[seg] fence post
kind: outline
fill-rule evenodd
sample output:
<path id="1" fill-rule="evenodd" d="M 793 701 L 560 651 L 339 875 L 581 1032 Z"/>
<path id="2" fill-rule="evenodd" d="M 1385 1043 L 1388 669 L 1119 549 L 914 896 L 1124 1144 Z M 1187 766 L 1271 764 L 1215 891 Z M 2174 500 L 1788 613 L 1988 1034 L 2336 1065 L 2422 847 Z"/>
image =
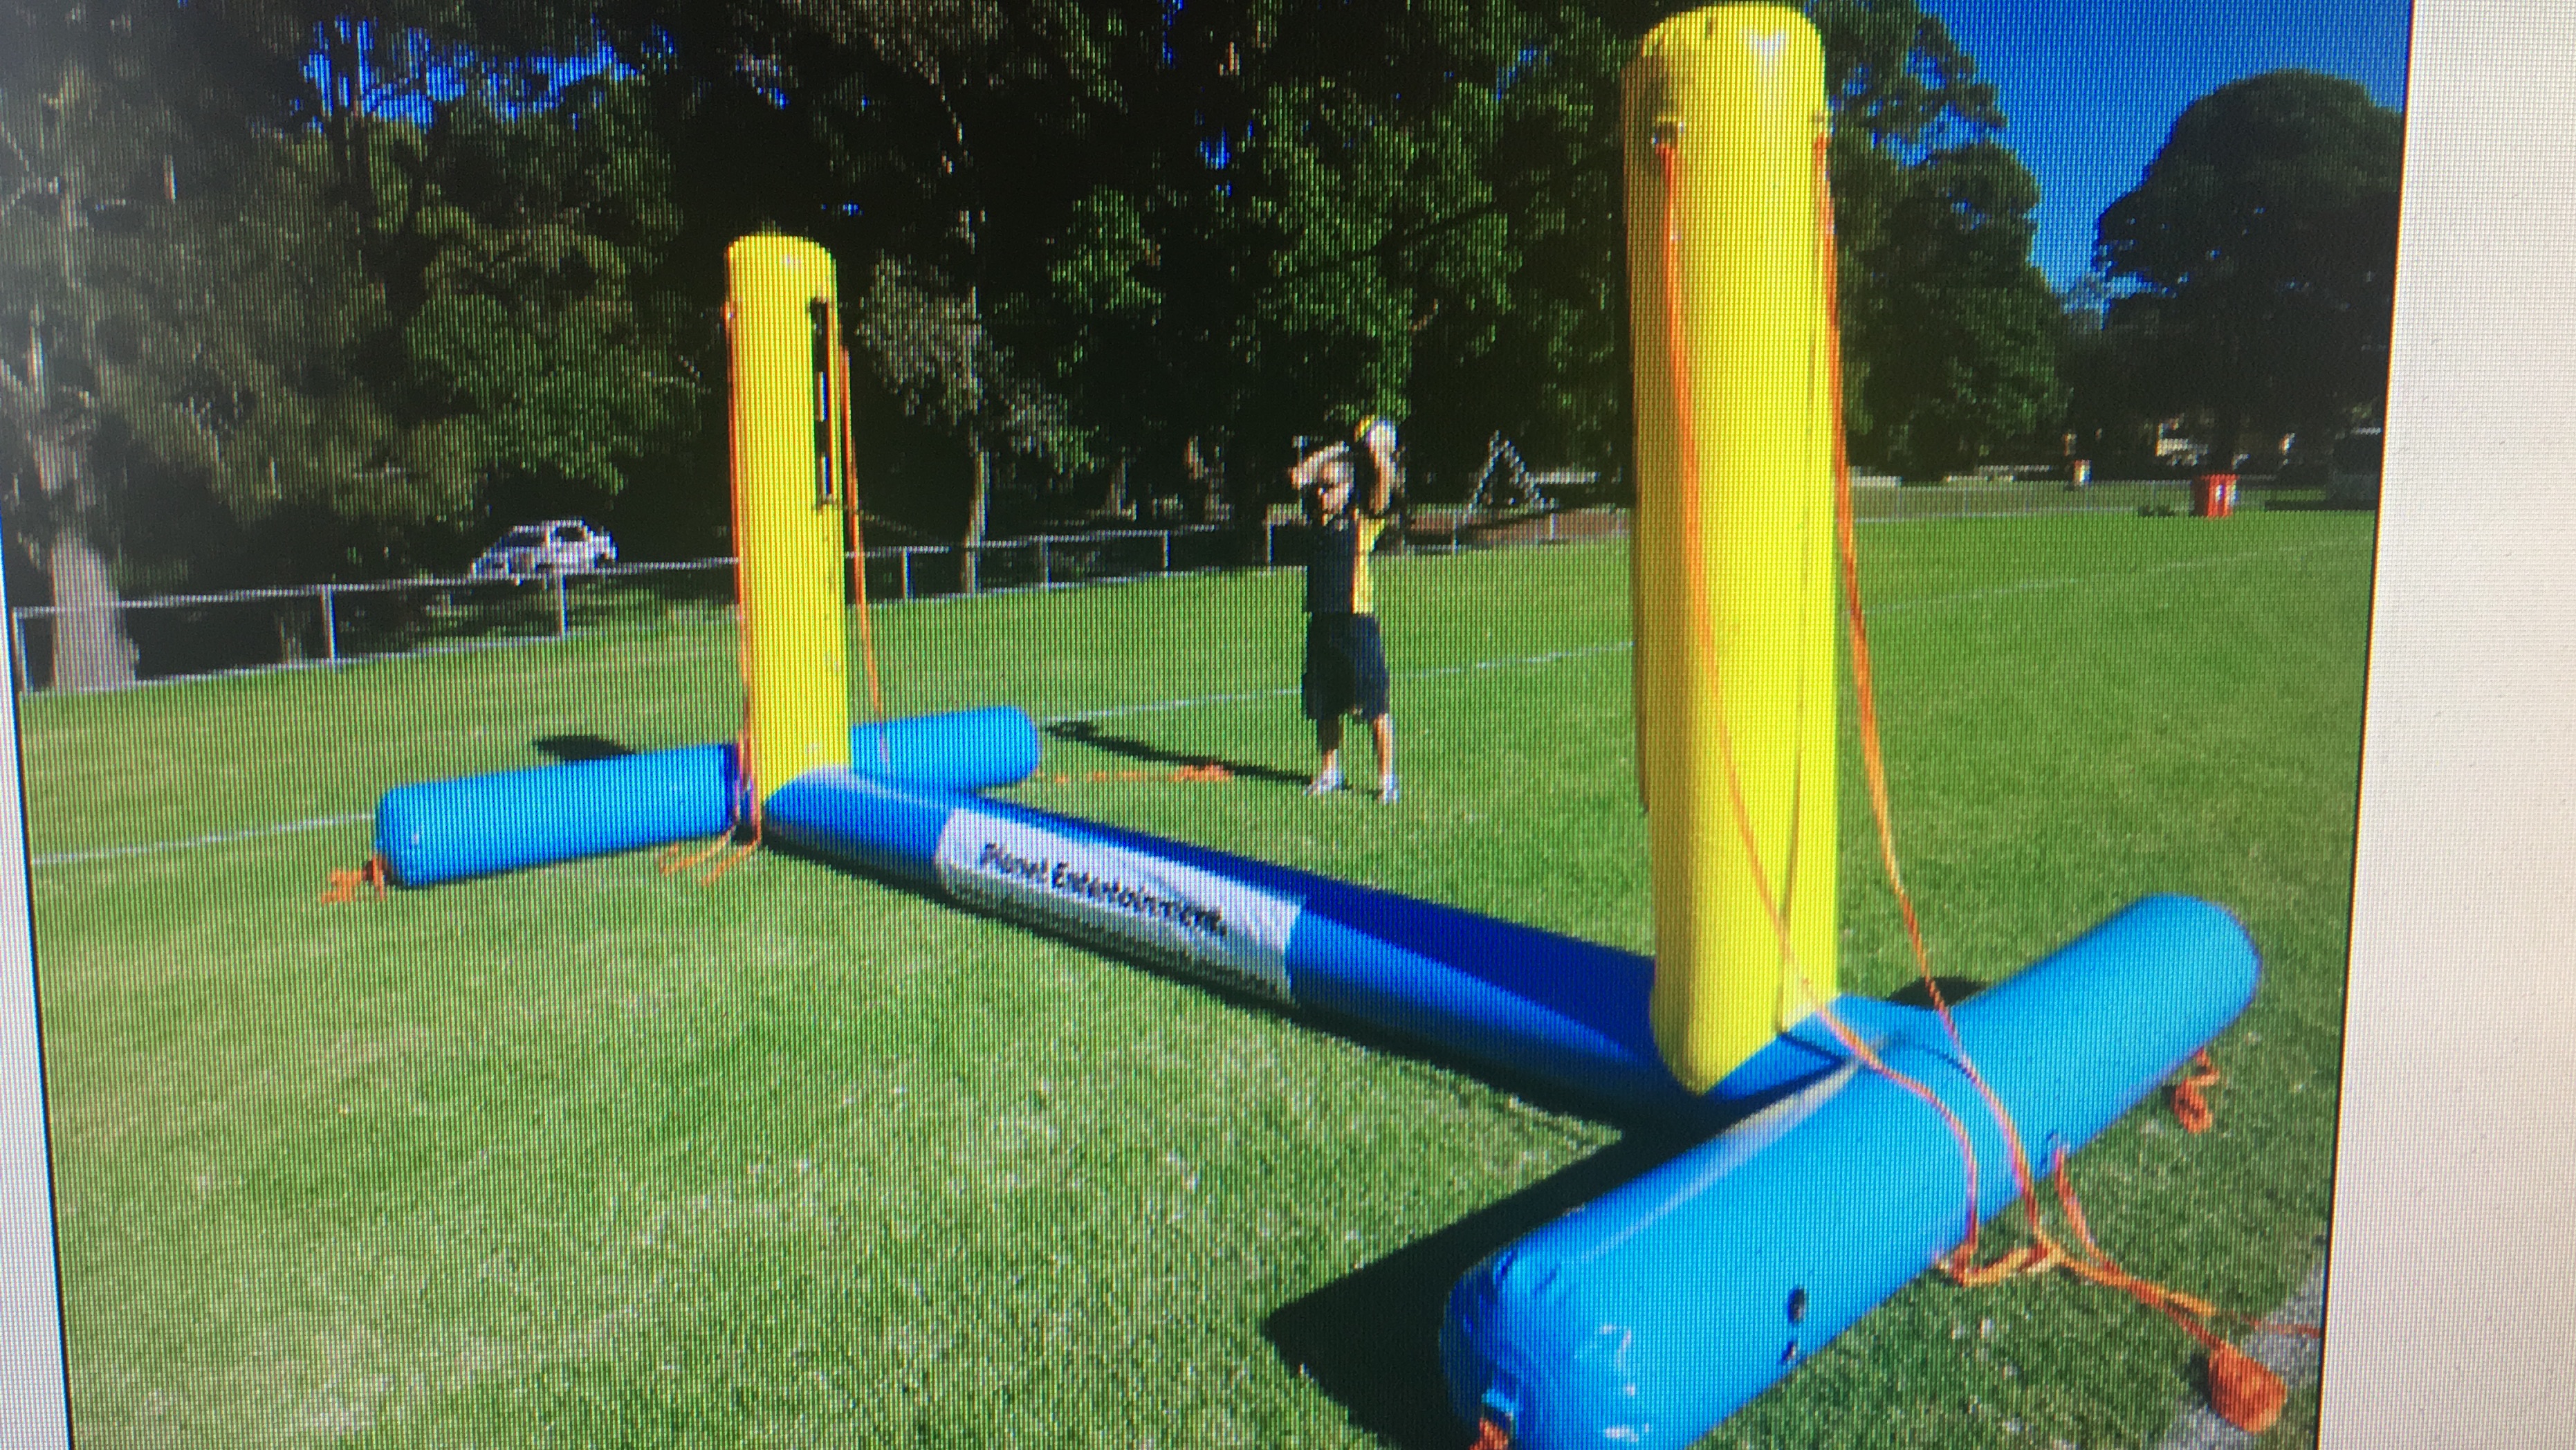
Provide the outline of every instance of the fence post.
<path id="1" fill-rule="evenodd" d="M 568 637 L 568 605 L 565 574 L 559 569 L 552 572 L 550 576 L 552 582 L 558 620 L 558 638 Z"/>
<path id="2" fill-rule="evenodd" d="M 1548 515 L 1548 530 L 1547 537 L 1549 542 L 1558 542 L 1558 515 L 1555 510 L 1551 510 Z"/>
<path id="3" fill-rule="evenodd" d="M 1171 571 L 1171 559 L 1172 537 L 1171 531 L 1167 529 L 1161 532 L 1162 561 L 1161 572 L 1167 576 Z"/>
<path id="4" fill-rule="evenodd" d="M 336 645 L 336 619 L 333 592 L 330 586 L 326 584 L 317 587 L 326 639 L 326 661 L 335 665 L 339 658 Z"/>
<path id="5" fill-rule="evenodd" d="M 10 612 L 13 651 L 19 691 L 23 694 L 33 694 L 22 615 L 14 607 Z"/>
<path id="6" fill-rule="evenodd" d="M 900 597 L 908 602 L 912 597 L 912 590 L 910 564 L 913 546 L 903 546 L 898 549 L 898 557 L 900 569 Z"/>
<path id="7" fill-rule="evenodd" d="M 1264 525 L 1264 569 L 1275 569 L 1275 520 L 1265 512 Z"/>
<path id="8" fill-rule="evenodd" d="M 1036 542 L 1036 546 L 1040 571 L 1040 588 L 1045 588 L 1051 586 L 1051 564 L 1048 540 L 1040 537 Z"/>

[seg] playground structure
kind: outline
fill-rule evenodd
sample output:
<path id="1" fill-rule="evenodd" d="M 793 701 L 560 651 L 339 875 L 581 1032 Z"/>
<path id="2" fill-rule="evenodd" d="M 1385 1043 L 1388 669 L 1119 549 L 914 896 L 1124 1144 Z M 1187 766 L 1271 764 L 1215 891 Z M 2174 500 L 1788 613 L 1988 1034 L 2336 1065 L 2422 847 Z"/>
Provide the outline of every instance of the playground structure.
<path id="1" fill-rule="evenodd" d="M 1839 455 L 1822 59 L 1813 29 L 1786 7 L 1733 4 L 1681 15 L 1648 36 L 1624 86 L 1640 498 L 1633 546 L 1639 779 L 1649 823 L 1657 950 L 1653 959 L 1373 888 L 973 794 L 1026 777 L 1039 758 L 1034 725 L 1010 708 L 852 726 L 840 574 L 847 482 L 846 384 L 831 257 L 809 242 L 763 234 L 730 248 L 733 488 L 742 611 L 743 735 L 729 743 L 395 789 L 377 810 L 377 852 L 405 887 L 713 834 L 774 844 L 1298 1010 L 1404 1039 L 1456 1064 L 1541 1081 L 1606 1108 L 1714 1133 L 1696 1148 L 1486 1257 L 1452 1291 L 1439 1346 L 1451 1403 L 1489 1446 L 1682 1445 L 1696 1439 L 2034 1188 L 2029 1165 L 2077 1149 L 2166 1079 L 2245 1007 L 2258 981 L 2253 945 L 2221 908 L 2173 896 L 2143 899 L 1957 1008 L 1909 1008 L 1841 993 L 1836 982 L 1836 541 L 1849 546 Z M 1864 714 L 1867 658 L 1846 574 Z"/>
<path id="2" fill-rule="evenodd" d="M 1487 454 L 1464 507 L 1469 514 L 1527 510 L 1548 511 L 1559 507 L 1565 491 L 1589 489 L 1599 481 L 1597 471 L 1577 468 L 1533 470 L 1523 460 L 1516 446 L 1499 430 L 1490 436 Z"/>

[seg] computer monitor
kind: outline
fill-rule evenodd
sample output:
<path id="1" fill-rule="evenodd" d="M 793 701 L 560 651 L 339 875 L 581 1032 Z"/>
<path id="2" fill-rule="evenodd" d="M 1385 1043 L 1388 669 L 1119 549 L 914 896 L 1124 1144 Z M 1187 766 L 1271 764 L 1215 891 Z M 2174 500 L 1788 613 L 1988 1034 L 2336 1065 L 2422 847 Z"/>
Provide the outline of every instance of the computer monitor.
<path id="1" fill-rule="evenodd" d="M 740 824 L 740 652 L 781 594 L 736 600 L 725 324 L 627 403 L 596 407 L 571 382 L 668 318 L 549 316 L 538 363 L 459 288 L 406 339 L 448 392 L 404 399 L 263 374 L 261 324 L 312 329 L 330 310 L 225 309 L 219 291 L 146 300 L 272 393 L 205 430 L 260 433 L 280 488 L 338 466 L 351 487 L 277 508 L 362 512 L 364 489 L 453 488 L 446 536 L 422 522 L 312 535 L 311 575 L 161 588 L 201 537 L 209 551 L 277 523 L 257 479 L 183 434 L 142 428 L 150 386 L 116 307 L 49 355 L 37 282 L 49 224 L 117 240 L 198 185 L 135 117 L 1 71 L 12 356 L 1 379 L 88 367 L 52 411 L 8 412 L 14 538 L 95 526 L 90 545 L 0 559 L 13 583 L 8 839 L 0 839 L 0 1442 L 243 1438 L 1543 1441 L 1542 1412 L 1492 1375 L 1460 1391 L 1451 1285 L 1488 1255 L 1701 1149 L 1713 1123 L 1656 1118 L 1651 1043 L 1367 1018 L 1362 950 L 1341 997 L 1280 1006 L 1296 971 L 1325 973 L 1273 908 L 1535 999 L 1558 942 L 1606 979 L 1648 960 L 1658 924 L 1629 759 L 1632 415 L 1564 410 L 1506 437 L 1510 369 L 1663 340 L 1565 312 L 1436 399 L 1331 350 L 1350 340 L 1289 310 L 1242 307 L 1238 341 L 1119 292 L 1160 265 L 1130 192 L 1060 200 L 1098 245 L 1048 267 L 1053 290 L 950 289 L 934 273 L 964 249 L 1057 247 L 1060 237 L 868 216 L 849 195 L 779 176 L 756 145 L 693 150 L 686 87 L 592 114 L 663 148 L 601 193 L 671 183 L 819 211 L 786 230 L 868 240 L 839 254 L 835 327 L 789 320 L 800 501 L 865 557 L 846 695 L 856 722 L 1010 704 L 1027 709 L 1040 762 L 992 791 L 981 858 L 875 844 L 835 856 L 833 799 L 782 802 L 764 844 L 794 849 L 587 855 L 535 875 L 405 879 L 375 806 L 387 790 L 530 769 L 579 831 L 624 829 L 579 782 L 652 786 Z M 2217 1133 L 2148 1101 L 2069 1162 L 2093 1225 L 2125 1265 L 2259 1319 L 2317 1324 L 2323 1368 L 2277 1327 L 2226 1326 L 2264 1342 L 2292 1391 L 2289 1434 L 2330 1444 L 2552 1444 L 2571 1417 L 2549 1348 L 2569 1341 L 2565 1150 L 2552 1130 L 2574 621 L 2559 440 L 2576 421 L 2558 240 L 2576 223 L 2576 27 L 2532 0 L 2416 5 L 2404 61 L 2405 184 L 2385 418 L 2356 415 L 2337 449 L 2208 462 L 2210 419 L 2181 404 L 2132 469 L 2056 454 L 1955 468 L 1890 432 L 1855 435 L 1857 543 L 1870 592 L 1900 835 L 1937 977 L 1971 1002 L 2130 897 L 2181 885 L 2227 908 L 2264 956 L 2263 1014 L 2229 1022 L 2215 1045 Z M 1954 1288 L 1933 1277 L 1838 1343 L 1800 1339 L 1832 1294 L 1821 1284 L 1780 1297 L 1778 1382 L 1718 1442 L 1805 1434 L 2171 1443 L 2207 1423 L 2200 1353 L 2160 1320 L 2071 1287 Z M 1355 723 L 1340 746 L 1352 790 L 1307 796 L 1319 744 L 1298 713 L 1317 519 L 1291 506 L 1282 476 L 1380 400 L 1120 437 L 1085 419 L 1181 414 L 1072 356 L 1005 360 L 1016 337 L 1103 355 L 1269 348 L 1260 377 L 1311 373 L 1409 404 L 1410 517 L 1380 526 L 1395 745 L 1406 763 L 1382 808 Z M 1102 6 L 994 20 L 1062 62 L 1025 92 L 1105 117 L 1188 64 L 1270 89 L 1199 161 L 1213 192 L 1318 197 L 1231 171 L 1253 131 L 1295 122 L 1378 192 L 1319 213 L 1269 217 L 1275 262 L 1347 265 L 1298 241 L 1449 183 L 1187 8 Z M 331 81 L 414 66 L 367 202 L 489 281 L 544 250 L 589 296 L 637 238 L 478 223 L 429 208 L 428 147 L 497 145 L 494 115 L 542 115 L 565 88 L 707 43 L 608 14 L 597 38 L 487 33 L 551 50 L 542 83 L 435 139 L 423 123 L 479 83 L 472 48 L 402 54 L 382 21 L 333 22 L 303 64 Z M 815 103 L 837 45 L 956 103 L 957 134 L 1043 135 L 1005 88 L 937 68 L 992 35 L 801 32 L 734 43 L 768 107 L 730 114 L 759 141 Z M 2244 37 L 2364 24 L 2321 11 L 2241 29 L 2158 6 L 2135 17 L 2120 81 L 2053 101 L 2069 115 L 2214 63 L 2230 77 L 2274 68 Z M 2074 8 L 1925 2 L 1987 76 Z M 1893 908 L 1853 908 L 1842 989 L 1874 1003 L 1911 989 Z M 96 408 L 94 482 L 120 517 L 41 513 L 65 408 Z M 1559 83 L 1544 45 L 1467 89 L 1407 145 Z M 347 178 L 327 97 L 238 155 Z M 947 155 L 948 140 L 880 123 L 849 100 L 846 178 Z M 2088 271 L 2100 210 L 2140 179 L 2151 145 L 2035 254 L 2065 296 Z M 1855 714 L 1845 731 L 1844 900 L 1879 871 Z M 1473 299 L 1426 264 L 1420 311 L 1367 335 L 1462 348 Z M 213 247 L 155 274 L 129 251 L 78 285 L 279 277 Z M 1088 869 L 1045 873 L 1056 818 L 1114 863 L 1161 862 L 1181 895 Z M 626 220 L 706 247 L 704 275 L 665 291 L 711 306 L 724 295 L 706 222 L 645 205 Z M 112 570 L 121 637 L 24 582 Z M 42 146 L 115 134 L 114 180 L 66 193 Z M 934 490 L 995 500 L 1005 526 L 961 554 L 966 522 L 909 505 Z M 1478 1042 L 1539 1043 L 1580 1058 L 1611 1104 Z M 629 427 L 695 451 L 607 465 L 580 429 Z M 1033 931 L 1018 886 L 1043 874 L 1092 914 Z M 2351 844 L 2350 972 L 2316 858 Z M 2367 698 L 2359 731 L 2293 749 L 2264 737 Z M 347 460 L 294 455 L 293 428 L 364 434 L 386 446 Z M 699 471 L 703 503 L 638 509 L 655 469 Z M 249 43 L 221 16 L 99 33 Z M 927 737 L 880 730 L 842 751 L 859 776 Z M 1245 945 L 1212 967 L 1186 933 L 1229 911 Z M 1755 1134 L 1788 1133 L 1816 1083 L 1791 1074 Z M 149 52 L 212 108 L 231 74 Z M 283 213 L 225 246 L 304 248 Z M 948 796 L 865 797 L 871 820 Z M 2068 712 L 2062 696 L 2121 694 L 2121 709 Z"/>

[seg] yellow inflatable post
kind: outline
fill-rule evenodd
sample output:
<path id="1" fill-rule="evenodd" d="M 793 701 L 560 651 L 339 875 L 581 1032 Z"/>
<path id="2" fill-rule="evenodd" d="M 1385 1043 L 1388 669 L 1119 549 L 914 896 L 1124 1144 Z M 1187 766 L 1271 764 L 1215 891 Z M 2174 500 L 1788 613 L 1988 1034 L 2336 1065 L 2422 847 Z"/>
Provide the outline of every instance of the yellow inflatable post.
<path id="1" fill-rule="evenodd" d="M 1709 6 L 1668 20 L 1647 37 L 1622 86 L 1638 469 L 1633 570 L 1641 789 L 1649 808 L 1657 951 L 1650 1015 L 1665 1063 L 1692 1091 L 1704 1091 L 1836 991 L 1836 673 L 1832 443 L 1836 409 L 1827 305 L 1822 149 L 1827 123 L 1820 41 L 1805 17 L 1784 5 Z"/>
<path id="2" fill-rule="evenodd" d="M 834 263 L 823 247 L 801 239 L 767 234 L 739 238 L 728 250 L 727 326 L 731 363 L 731 479 L 745 709 L 743 751 L 749 811 L 770 793 L 809 769 L 850 765 L 847 653 L 842 620 L 842 539 L 847 471 Z"/>

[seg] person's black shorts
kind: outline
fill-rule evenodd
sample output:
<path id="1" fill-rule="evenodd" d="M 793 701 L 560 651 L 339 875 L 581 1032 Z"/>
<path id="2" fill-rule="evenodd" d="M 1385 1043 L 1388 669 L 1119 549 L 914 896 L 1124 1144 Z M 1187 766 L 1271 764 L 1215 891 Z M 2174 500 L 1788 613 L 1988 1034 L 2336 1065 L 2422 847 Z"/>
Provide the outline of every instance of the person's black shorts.
<path id="1" fill-rule="evenodd" d="M 1369 614 L 1318 614 L 1309 616 L 1302 696 L 1305 716 L 1318 722 L 1354 714 L 1365 720 L 1374 720 L 1388 712 L 1389 680 L 1378 620 Z"/>

